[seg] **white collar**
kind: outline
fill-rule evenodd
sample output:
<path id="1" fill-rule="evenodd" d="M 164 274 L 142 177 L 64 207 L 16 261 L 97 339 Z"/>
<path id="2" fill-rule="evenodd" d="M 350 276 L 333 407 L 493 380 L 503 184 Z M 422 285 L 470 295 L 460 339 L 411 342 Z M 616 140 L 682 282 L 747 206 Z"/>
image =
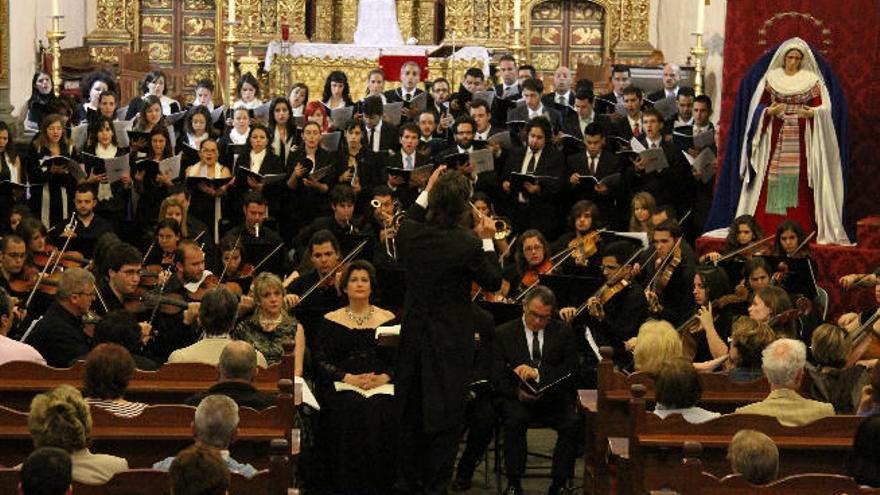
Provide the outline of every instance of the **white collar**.
<path id="1" fill-rule="evenodd" d="M 533 111 L 533 110 L 526 105 L 526 107 L 530 116 L 533 115 L 543 115 L 544 113 L 544 108 L 543 103 L 541 103 L 538 109 Z"/>

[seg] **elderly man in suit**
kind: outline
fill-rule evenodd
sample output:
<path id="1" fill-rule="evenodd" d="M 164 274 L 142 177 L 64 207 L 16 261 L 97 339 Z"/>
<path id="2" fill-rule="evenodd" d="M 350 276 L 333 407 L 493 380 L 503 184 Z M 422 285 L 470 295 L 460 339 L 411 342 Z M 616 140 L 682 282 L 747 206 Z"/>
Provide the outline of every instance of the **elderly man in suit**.
<path id="1" fill-rule="evenodd" d="M 459 441 L 465 420 L 465 401 L 472 376 L 474 345 L 470 290 L 473 280 L 489 291 L 499 290 L 501 283 L 501 269 L 493 246 L 494 222 L 486 216 L 480 217 L 473 232 L 461 227 L 459 223 L 468 210 L 469 182 L 461 173 L 439 166 L 399 227 L 397 246 L 405 269 L 406 295 L 395 378 L 395 391 L 401 411 L 400 442 L 401 479 L 397 487 L 401 493 L 416 493 L 421 488 L 425 494 L 445 494 L 450 483 Z"/>
<path id="2" fill-rule="evenodd" d="M 491 378 L 502 412 L 504 435 L 504 457 L 508 482 L 507 495 L 523 494 L 520 481 L 525 469 L 527 450 L 527 428 L 535 422 L 555 428 L 558 435 L 553 455 L 552 472 L 553 479 L 548 494 L 563 493 L 567 482 L 573 475 L 580 423 L 575 406 L 575 396 L 572 377 L 577 363 L 574 333 L 567 324 L 551 319 L 556 307 L 556 297 L 550 289 L 540 285 L 534 287 L 526 296 L 523 305 L 523 317 L 500 326 L 496 331 Z"/>
<path id="3" fill-rule="evenodd" d="M 770 385 L 770 394 L 762 401 L 736 409 L 735 413 L 764 415 L 776 417 L 783 426 L 801 426 L 825 417 L 836 415 L 832 404 L 807 399 L 798 394 L 803 379 L 806 360 L 806 346 L 802 341 L 790 339 L 779 339 L 767 346 L 762 353 L 762 369 Z"/>

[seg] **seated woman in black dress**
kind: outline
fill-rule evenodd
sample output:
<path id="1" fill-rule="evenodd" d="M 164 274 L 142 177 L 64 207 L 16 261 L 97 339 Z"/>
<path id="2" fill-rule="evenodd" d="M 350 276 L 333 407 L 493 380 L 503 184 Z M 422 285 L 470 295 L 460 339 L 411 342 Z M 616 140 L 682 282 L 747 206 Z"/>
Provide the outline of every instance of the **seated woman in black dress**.
<path id="1" fill-rule="evenodd" d="M 374 267 L 368 262 L 359 259 L 348 266 L 340 278 L 340 285 L 348 300 L 348 305 L 324 315 L 316 352 L 319 384 L 319 400 L 322 406 L 318 441 L 326 461 L 319 464 L 326 466 L 327 481 L 334 493 L 387 493 L 395 479 L 394 445 L 395 427 L 393 385 L 389 387 L 392 378 L 393 350 L 377 346 L 376 327 L 394 323 L 394 313 L 370 304 L 370 296 L 376 288 Z M 376 394 L 368 398 L 362 395 L 368 391 Z M 378 393 L 384 389 L 391 393 Z"/>

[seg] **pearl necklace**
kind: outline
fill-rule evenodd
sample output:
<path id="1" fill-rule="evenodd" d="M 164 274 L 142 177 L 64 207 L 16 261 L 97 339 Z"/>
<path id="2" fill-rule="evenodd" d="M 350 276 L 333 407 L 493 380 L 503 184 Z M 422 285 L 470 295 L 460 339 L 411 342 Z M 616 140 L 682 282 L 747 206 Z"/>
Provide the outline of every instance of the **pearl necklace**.
<path id="1" fill-rule="evenodd" d="M 355 322 L 359 326 L 363 326 L 365 322 L 366 322 L 372 317 L 374 313 L 374 309 L 372 305 L 371 305 L 366 315 L 355 315 L 352 311 L 350 307 L 346 307 L 346 314 L 351 321 Z"/>

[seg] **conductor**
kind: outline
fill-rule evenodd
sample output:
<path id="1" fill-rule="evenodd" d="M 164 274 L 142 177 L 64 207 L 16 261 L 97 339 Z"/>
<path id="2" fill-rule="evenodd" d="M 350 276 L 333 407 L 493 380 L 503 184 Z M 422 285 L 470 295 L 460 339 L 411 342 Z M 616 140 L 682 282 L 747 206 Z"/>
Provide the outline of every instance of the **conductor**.
<path id="1" fill-rule="evenodd" d="M 471 212 L 467 202 L 470 188 L 467 178 L 456 171 L 446 171 L 442 165 L 432 174 L 425 189 L 410 209 L 398 232 L 398 249 L 405 261 L 406 294 L 395 382 L 395 388 L 401 410 L 400 441 L 401 476 L 397 488 L 403 493 L 445 494 L 451 479 L 456 454 L 465 418 L 465 400 L 472 371 L 474 348 L 474 327 L 470 305 L 470 291 L 473 280 L 489 291 L 499 290 L 502 272 L 492 243 L 495 229 L 493 221 L 485 215 L 475 219 L 475 227 L 472 232 L 461 225 Z"/>

